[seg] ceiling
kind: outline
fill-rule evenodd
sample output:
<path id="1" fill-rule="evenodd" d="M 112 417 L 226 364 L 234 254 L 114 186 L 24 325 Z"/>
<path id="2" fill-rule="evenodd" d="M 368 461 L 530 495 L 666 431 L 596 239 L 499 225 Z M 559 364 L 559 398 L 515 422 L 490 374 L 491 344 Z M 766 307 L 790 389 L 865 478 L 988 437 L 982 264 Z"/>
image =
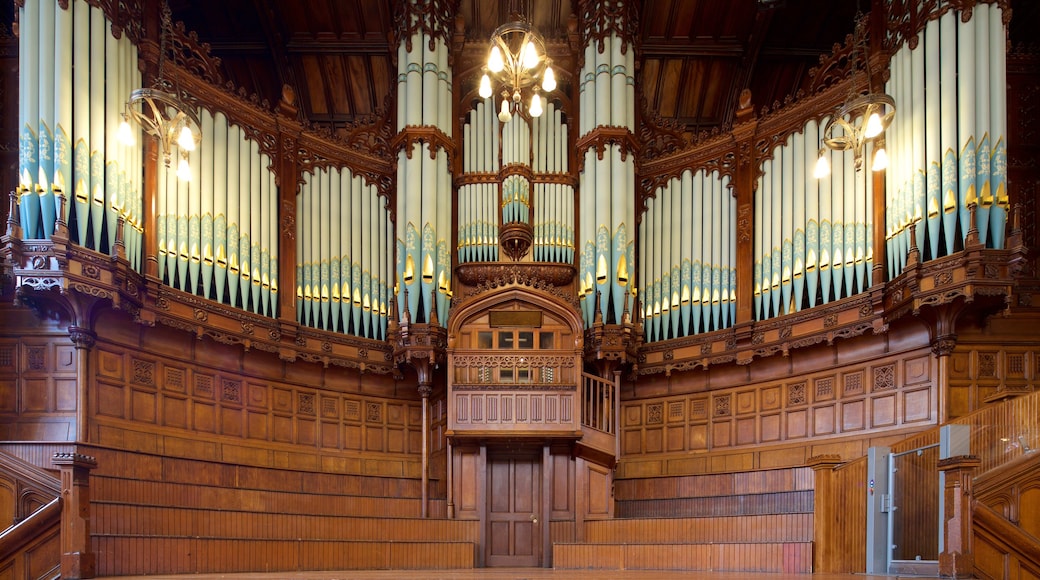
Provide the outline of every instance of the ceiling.
<path id="1" fill-rule="evenodd" d="M 778 102 L 799 91 L 811 68 L 852 30 L 856 11 L 869 7 L 869 0 L 643 0 L 639 12 L 638 31 L 639 43 L 637 84 L 649 112 L 675 122 L 690 132 L 709 130 L 732 122 L 739 93 L 750 88 L 755 109 Z M 312 124 L 340 132 L 358 117 L 388 111 L 397 74 L 391 48 L 395 0 L 168 0 L 174 18 L 211 46 L 211 54 L 221 58 L 224 79 L 275 105 L 285 84 L 294 89 L 301 115 Z M 577 0 L 458 0 L 466 47 L 476 49 L 517 9 L 527 14 L 549 43 L 565 47 L 569 22 L 577 10 Z M 1012 3 L 1019 12 L 1031 13 L 1032 22 L 1037 22 L 1036 0 L 1017 0 Z M 455 87 L 456 92 L 472 90 L 476 87 Z"/>

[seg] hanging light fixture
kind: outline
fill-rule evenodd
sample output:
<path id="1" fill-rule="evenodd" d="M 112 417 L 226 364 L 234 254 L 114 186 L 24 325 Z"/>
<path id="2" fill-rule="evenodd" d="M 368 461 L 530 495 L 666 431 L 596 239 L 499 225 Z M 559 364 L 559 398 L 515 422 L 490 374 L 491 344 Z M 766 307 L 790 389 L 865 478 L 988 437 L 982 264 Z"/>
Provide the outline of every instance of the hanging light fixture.
<path id="1" fill-rule="evenodd" d="M 856 171 L 861 169 L 866 145 L 877 141 L 891 123 L 895 114 L 895 100 L 889 95 L 873 89 L 873 78 L 870 73 L 866 42 L 866 17 L 857 14 L 851 58 L 854 69 L 849 92 L 844 102 L 833 114 L 823 130 L 821 138 L 822 144 L 814 171 L 815 178 L 822 178 L 830 173 L 830 167 L 826 154 L 828 149 L 839 151 L 853 150 Z M 874 149 L 871 168 L 874 172 L 887 168 L 888 159 L 883 145 L 879 143 Z M 861 60 L 867 79 L 867 90 L 856 92 L 855 76 Z"/>
<path id="2" fill-rule="evenodd" d="M 524 108 L 525 90 L 530 89 L 527 99 L 527 112 L 533 117 L 539 117 L 543 111 L 543 98 L 539 91 L 551 92 L 557 87 L 551 60 L 546 54 L 544 41 L 540 33 L 521 14 L 513 14 L 513 20 L 498 27 L 492 34 L 488 60 L 481 78 L 478 93 L 484 99 L 493 95 L 492 77 L 500 89 L 502 99 L 498 118 L 504 124 Z"/>
<path id="3" fill-rule="evenodd" d="M 192 175 L 187 156 L 201 143 L 200 121 L 194 109 L 179 98 L 172 82 L 166 80 L 164 73 L 164 63 L 167 49 L 166 45 L 171 29 L 171 10 L 164 0 L 162 7 L 158 72 L 152 87 L 133 90 L 124 108 L 123 118 L 116 137 L 125 145 L 133 145 L 135 141 L 130 122 L 134 122 L 147 133 L 159 141 L 165 166 L 170 168 L 174 144 L 177 148 L 180 156 L 176 170 L 178 178 L 190 182 Z"/>

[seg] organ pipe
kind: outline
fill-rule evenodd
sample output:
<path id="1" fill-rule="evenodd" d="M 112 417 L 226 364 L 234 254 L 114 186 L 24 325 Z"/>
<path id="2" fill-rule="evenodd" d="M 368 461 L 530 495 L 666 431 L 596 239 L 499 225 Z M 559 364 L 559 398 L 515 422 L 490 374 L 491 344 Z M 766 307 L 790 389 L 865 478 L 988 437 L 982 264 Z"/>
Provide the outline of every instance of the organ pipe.
<path id="1" fill-rule="evenodd" d="M 297 312 L 298 322 L 312 327 L 381 340 L 385 331 L 387 285 L 390 247 L 393 241 L 386 234 L 390 226 L 390 214 L 375 186 L 366 183 L 347 168 L 333 168 L 323 167 L 304 174 L 304 181 L 298 193 L 297 254 L 297 271 L 302 273 L 302 285 L 298 293 L 303 304 Z M 353 231 L 367 229 L 363 236 L 354 236 Z"/>
<path id="2" fill-rule="evenodd" d="M 276 212 L 277 189 L 274 183 L 274 176 L 267 168 L 272 165 L 270 156 L 260 152 L 258 144 L 247 139 L 239 126 L 231 124 L 223 114 L 202 110 L 200 115 L 203 143 L 188 157 L 192 175 L 191 182 L 178 179 L 173 170 L 159 163 L 156 196 L 156 220 L 159 246 L 158 251 L 159 271 L 165 282 L 175 288 L 266 316 L 276 316 L 278 222 Z"/>
<path id="3" fill-rule="evenodd" d="M 990 248 L 1003 248 L 1007 214 L 1006 171 L 1006 75 L 1004 63 L 1006 36 L 1000 5 L 981 2 L 975 6 L 968 21 L 962 21 L 963 14 L 953 9 L 925 25 L 915 49 L 905 41 L 893 55 L 887 90 L 906 106 L 887 132 L 893 163 L 887 181 L 886 241 L 890 278 L 900 275 L 906 263 L 910 228 L 914 228 L 922 260 L 931 260 L 962 249 L 971 224 L 969 206 L 977 205 L 976 226 L 980 243 Z"/>
<path id="4" fill-rule="evenodd" d="M 772 156 L 762 161 L 762 173 L 755 195 L 755 229 L 753 237 L 753 305 L 756 319 L 762 320 L 812 307 L 861 292 L 870 286 L 867 240 L 871 239 L 870 213 L 872 189 L 870 172 L 855 171 L 853 156 L 829 150 L 822 152 L 830 158 L 832 171 L 829 176 L 819 179 L 812 177 L 813 165 L 816 161 L 820 126 L 825 126 L 828 119 L 808 121 L 800 132 L 794 134 L 772 150 Z M 721 215 L 728 215 L 729 208 L 721 208 Z"/>
<path id="5" fill-rule="evenodd" d="M 648 341 L 656 341 L 713 331 L 731 326 L 734 320 L 732 307 L 733 289 L 732 284 L 735 279 L 735 228 L 726 217 L 735 218 L 735 202 L 729 190 L 730 178 L 715 172 L 687 171 L 663 184 L 648 201 L 640 229 L 640 275 L 645 334 Z M 700 231 L 684 231 L 682 224 L 701 223 Z"/>
<path id="6" fill-rule="evenodd" d="M 82 0 L 70 2 L 64 9 L 58 2 L 28 2 L 19 9 L 19 156 L 18 165 L 19 217 L 25 239 L 49 239 L 59 217 L 69 220 L 71 241 L 104 253 L 112 253 L 117 216 L 124 215 L 126 232 L 135 227 L 141 189 L 140 174 L 132 151 L 116 144 L 114 137 L 127 87 L 140 84 L 140 74 L 135 65 L 138 51 L 126 36 L 115 38 L 103 11 Z M 131 267 L 141 267 L 134 236 L 124 237 Z M 58 194 L 66 196 L 65 216 L 59 216 Z"/>
<path id="7" fill-rule="evenodd" d="M 412 322 L 428 322 L 435 307 L 441 324 L 446 324 L 451 272 L 448 246 L 450 222 L 451 191 L 447 152 L 435 145 L 423 142 L 406 144 L 415 151 L 398 151 L 396 266 L 398 316 L 403 318 L 406 314 Z M 401 38 L 398 48 L 398 131 L 407 131 L 409 127 L 433 126 L 449 138 L 452 134 L 450 69 L 448 65 L 448 48 L 441 39 L 430 35 L 425 26 L 418 26 L 409 38 Z M 355 293 L 354 316 L 360 311 L 361 327 L 366 335 L 384 326 L 379 319 L 381 275 L 374 253 L 360 269 L 360 280 L 352 278 Z M 379 213 L 375 205 L 363 204 L 359 213 L 366 221 Z M 424 11 L 409 10 L 409 18 L 425 18 Z"/>

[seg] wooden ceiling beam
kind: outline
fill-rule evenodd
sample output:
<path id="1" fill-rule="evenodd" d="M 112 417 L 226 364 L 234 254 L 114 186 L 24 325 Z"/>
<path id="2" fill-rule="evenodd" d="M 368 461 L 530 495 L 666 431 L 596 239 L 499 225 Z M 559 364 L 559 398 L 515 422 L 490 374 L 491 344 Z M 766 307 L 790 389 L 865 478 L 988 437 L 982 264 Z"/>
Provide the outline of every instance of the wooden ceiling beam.
<path id="1" fill-rule="evenodd" d="M 754 24 L 746 44 L 747 48 L 733 78 L 733 82 L 728 93 L 723 115 L 725 121 L 730 121 L 734 118 L 737 101 L 742 91 L 749 88 L 754 71 L 762 55 L 762 48 L 775 12 L 776 4 L 762 4 L 756 12 Z"/>
<path id="2" fill-rule="evenodd" d="M 729 41 L 705 39 L 690 43 L 654 39 L 642 42 L 640 46 L 641 53 L 644 58 L 653 58 L 666 57 L 670 58 L 699 57 L 741 58 L 744 54 L 744 48 L 742 44 L 734 39 Z"/>
<path id="3" fill-rule="evenodd" d="M 352 55 L 372 54 L 387 55 L 391 52 L 388 40 L 351 40 L 315 38 L 308 38 L 296 35 L 290 38 L 285 44 L 285 53 L 292 54 Z"/>
<path id="4" fill-rule="evenodd" d="M 286 35 L 282 27 L 285 20 L 278 11 L 278 4 L 268 2 L 264 0 L 253 0 L 254 9 L 258 16 L 264 36 L 267 38 L 274 66 L 282 86 L 289 86 L 297 97 L 297 103 L 306 103 L 297 80 L 295 72 L 284 49 L 284 39 Z"/>

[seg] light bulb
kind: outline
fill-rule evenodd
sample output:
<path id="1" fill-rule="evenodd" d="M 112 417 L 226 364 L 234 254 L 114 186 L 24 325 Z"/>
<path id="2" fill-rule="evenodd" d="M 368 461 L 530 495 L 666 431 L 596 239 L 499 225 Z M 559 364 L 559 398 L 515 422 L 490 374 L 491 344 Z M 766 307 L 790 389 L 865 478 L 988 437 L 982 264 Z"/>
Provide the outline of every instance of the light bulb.
<path id="1" fill-rule="evenodd" d="M 539 95 L 536 92 L 532 97 L 529 111 L 532 117 L 539 117 L 543 114 L 542 101 Z"/>
<path id="2" fill-rule="evenodd" d="M 181 129 L 178 137 L 177 144 L 180 149 L 184 151 L 195 151 L 195 140 L 191 130 L 188 126 L 184 125 Z"/>
<path id="3" fill-rule="evenodd" d="M 117 138 L 120 143 L 127 146 L 134 146 L 136 141 L 133 134 L 132 129 L 125 117 L 120 124 L 117 133 Z"/>
<path id="4" fill-rule="evenodd" d="M 511 113 L 508 99 L 503 98 L 501 108 L 497 118 L 503 123 L 509 123 L 512 117 Z"/>
<path id="5" fill-rule="evenodd" d="M 880 147 L 875 151 L 872 166 L 872 171 L 881 171 L 887 168 L 888 164 L 888 159 L 887 154 L 884 148 Z"/>
<path id="6" fill-rule="evenodd" d="M 545 91 L 549 92 L 554 91 L 557 85 L 553 69 L 549 66 L 547 66 L 543 77 L 542 87 Z"/>
<path id="7" fill-rule="evenodd" d="M 533 42 L 528 42 L 524 44 L 523 55 L 523 63 L 525 68 L 531 69 L 538 65 L 540 58 Z"/>
<path id="8" fill-rule="evenodd" d="M 829 162 L 822 148 L 819 153 L 819 157 L 815 165 L 814 174 L 813 174 L 815 178 L 820 179 L 829 175 L 831 170 Z"/>
<path id="9" fill-rule="evenodd" d="M 492 90 L 490 80 L 487 74 L 484 74 L 481 79 L 478 92 L 481 97 L 485 99 L 489 98 L 492 94 Z"/>
<path id="10" fill-rule="evenodd" d="M 868 118 L 865 129 L 865 138 L 870 139 L 879 135 L 883 129 L 880 117 L 877 112 L 873 112 Z"/>
<path id="11" fill-rule="evenodd" d="M 500 72 L 504 69 L 504 64 L 501 52 L 498 46 L 496 45 L 492 47 L 489 57 L 488 64 L 488 68 L 491 72 L 496 73 Z"/>
<path id="12" fill-rule="evenodd" d="M 181 157 L 179 161 L 176 173 L 177 176 L 180 180 L 188 182 L 192 181 L 192 172 L 189 164 L 187 158 Z"/>

